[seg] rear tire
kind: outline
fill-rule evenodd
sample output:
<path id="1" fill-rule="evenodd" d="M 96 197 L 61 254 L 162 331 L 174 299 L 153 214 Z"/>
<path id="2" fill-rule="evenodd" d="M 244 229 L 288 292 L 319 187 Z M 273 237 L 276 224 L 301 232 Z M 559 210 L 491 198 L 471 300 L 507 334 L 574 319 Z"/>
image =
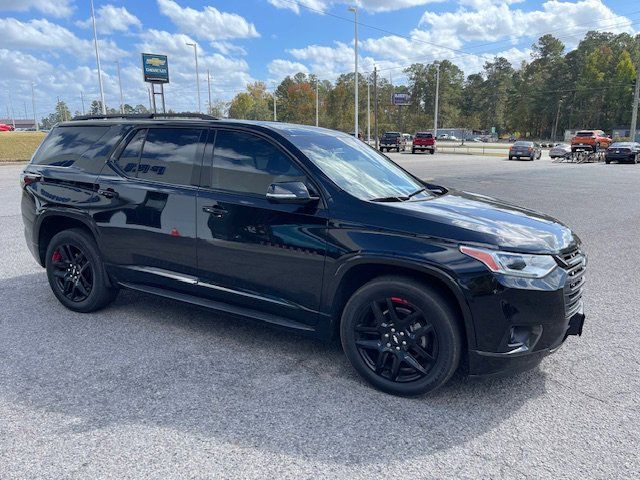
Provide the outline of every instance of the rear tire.
<path id="1" fill-rule="evenodd" d="M 354 293 L 343 310 L 340 329 L 342 345 L 346 355 L 358 373 L 374 387 L 390 394 L 406 396 L 418 395 L 433 391 L 447 382 L 457 369 L 461 356 L 462 344 L 457 315 L 446 300 L 428 285 L 407 278 L 396 276 L 388 276 L 372 280 Z"/>
<path id="2" fill-rule="evenodd" d="M 414 154 L 416 153 L 416 149 L 414 148 L 413 147 L 411 153 Z"/>
<path id="3" fill-rule="evenodd" d="M 116 298 L 118 289 L 111 286 L 97 246 L 91 235 L 81 229 L 69 229 L 55 235 L 50 242 L 46 252 L 45 263 L 48 279 L 53 293 L 64 306 L 71 310 L 79 312 L 91 312 L 103 308 Z"/>

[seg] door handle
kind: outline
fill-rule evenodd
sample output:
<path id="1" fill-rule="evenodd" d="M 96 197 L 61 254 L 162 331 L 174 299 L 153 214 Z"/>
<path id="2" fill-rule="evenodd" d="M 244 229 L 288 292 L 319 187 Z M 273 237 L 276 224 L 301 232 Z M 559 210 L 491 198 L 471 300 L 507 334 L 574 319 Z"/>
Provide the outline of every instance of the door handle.
<path id="1" fill-rule="evenodd" d="M 106 189 L 98 189 L 97 192 L 98 194 L 110 199 L 116 198 L 120 195 L 112 189 L 108 188 Z"/>
<path id="2" fill-rule="evenodd" d="M 228 213 L 228 211 L 218 205 L 213 205 L 211 206 L 203 206 L 202 209 L 205 213 L 208 213 L 214 215 L 214 216 L 219 218 L 224 216 L 224 215 Z"/>

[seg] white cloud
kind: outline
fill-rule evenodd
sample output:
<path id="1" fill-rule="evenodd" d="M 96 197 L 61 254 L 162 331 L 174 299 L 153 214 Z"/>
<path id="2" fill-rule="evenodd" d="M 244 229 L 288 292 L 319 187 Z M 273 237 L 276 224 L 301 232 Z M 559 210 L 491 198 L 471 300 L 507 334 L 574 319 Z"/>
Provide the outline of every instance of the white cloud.
<path id="1" fill-rule="evenodd" d="M 198 10 L 188 7 L 182 7 L 172 0 L 158 0 L 160 12 L 170 18 L 173 23 L 183 32 L 187 32 L 197 38 L 211 41 L 260 37 L 254 25 L 238 14 L 222 12 L 211 6 L 207 6 L 202 10 Z"/>
<path id="2" fill-rule="evenodd" d="M 625 32 L 632 33 L 631 21 L 616 14 L 600 0 L 584 0 L 576 2 L 564 2 L 553 0 L 542 3 L 542 9 L 528 11 L 510 8 L 510 0 L 465 0 L 464 5 L 468 5 L 474 10 L 468 10 L 463 7 L 454 12 L 424 12 L 419 25 L 430 27 L 431 31 L 440 35 L 446 35 L 458 38 L 465 42 L 478 41 L 496 41 L 502 39 L 516 39 L 533 36 L 532 41 L 538 36 L 548 32 L 559 32 L 557 36 L 564 37 L 568 35 L 579 34 L 565 42 L 570 46 L 574 46 L 588 29 L 602 29 L 616 33 Z"/>
<path id="3" fill-rule="evenodd" d="M 277 8 L 291 10 L 297 14 L 304 10 L 319 13 L 324 12 L 332 6 L 337 5 L 354 5 L 363 10 L 371 12 L 385 12 L 392 11 L 434 3 L 440 3 L 447 0 L 396 0 L 394 1 L 388 0 L 295 0 L 268 0 L 270 4 Z"/>
<path id="4" fill-rule="evenodd" d="M 27 50 L 45 51 L 52 52 L 56 55 L 61 51 L 72 53 L 81 58 L 90 58 L 93 54 L 93 41 L 79 38 L 68 29 L 44 19 L 36 19 L 25 22 L 20 21 L 14 18 L 0 18 L 0 35 L 3 47 Z M 99 40 L 101 55 L 106 59 L 114 59 L 129 55 L 118 47 L 112 40 Z"/>
<path id="5" fill-rule="evenodd" d="M 129 12 L 125 7 L 119 7 L 109 4 L 98 8 L 96 12 L 96 21 L 97 29 L 99 33 L 107 34 L 115 32 L 127 32 L 132 27 L 141 28 L 143 23 L 134 15 Z M 87 20 L 75 22 L 77 25 L 83 28 L 92 28 L 92 18 L 85 19 Z"/>
<path id="6" fill-rule="evenodd" d="M 0 11 L 17 11 L 22 12 L 32 10 L 37 10 L 44 14 L 59 18 L 68 17 L 72 14 L 74 10 L 72 6 L 73 0 L 58 0 L 54 1 L 48 0 L 0 0 Z"/>
<path id="7" fill-rule="evenodd" d="M 299 72 L 308 73 L 308 68 L 302 63 L 281 59 L 275 59 L 268 64 L 267 69 L 270 75 L 275 81 L 279 81 L 286 77 L 294 75 Z"/>

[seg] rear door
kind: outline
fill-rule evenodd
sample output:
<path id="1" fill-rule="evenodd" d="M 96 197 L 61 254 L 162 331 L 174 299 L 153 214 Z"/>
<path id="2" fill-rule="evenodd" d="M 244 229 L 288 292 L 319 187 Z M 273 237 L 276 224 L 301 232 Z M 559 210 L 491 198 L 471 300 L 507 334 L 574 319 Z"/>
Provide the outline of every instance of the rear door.
<path id="1" fill-rule="evenodd" d="M 328 216 L 322 202 L 300 205 L 270 203 L 266 197 L 267 188 L 272 182 L 303 181 L 313 192 L 314 186 L 301 167 L 281 148 L 269 139 L 247 131 L 219 129 L 211 132 L 207 148 L 202 188 L 199 192 L 197 203 L 199 285 L 205 295 L 227 302 L 275 314 L 308 324 L 316 324 L 320 301 L 326 246 L 325 238 Z"/>
<path id="2" fill-rule="evenodd" d="M 116 158 L 108 163 L 98 179 L 99 201 L 95 206 L 93 216 L 98 227 L 106 261 L 119 280 L 137 282 L 165 287 L 195 283 L 196 267 L 196 223 L 195 208 L 206 130 L 192 127 L 154 127 L 138 128 L 129 134 L 125 144 L 116 154 Z"/>

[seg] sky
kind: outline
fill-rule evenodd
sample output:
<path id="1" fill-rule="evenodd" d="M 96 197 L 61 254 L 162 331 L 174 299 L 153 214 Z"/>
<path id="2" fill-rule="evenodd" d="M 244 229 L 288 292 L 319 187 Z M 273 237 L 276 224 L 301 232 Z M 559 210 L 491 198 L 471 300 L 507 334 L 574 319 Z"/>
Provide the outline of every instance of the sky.
<path id="1" fill-rule="evenodd" d="M 300 71 L 331 80 L 342 74 L 354 71 L 354 14 L 348 7 L 357 6 L 360 72 L 369 73 L 376 64 L 381 75 L 398 85 L 406 81 L 402 70 L 411 63 L 450 59 L 468 74 L 480 71 L 484 62 L 500 54 L 517 66 L 530 58 L 531 46 L 541 34 L 553 33 L 572 50 L 588 30 L 636 33 L 640 30 L 640 2 L 636 0 L 581 0 L 577 1 L 493 0 L 94 0 L 106 103 L 110 107 L 119 107 L 119 93 L 116 61 L 120 63 L 125 103 L 149 105 L 147 88 L 142 78 L 141 52 L 168 55 L 171 82 L 165 89 L 167 109 L 196 111 L 197 103 L 194 49 L 185 43 L 197 43 L 203 111 L 207 101 L 207 69 L 210 73 L 212 100 L 229 100 L 250 82 L 263 80 L 271 90 L 286 76 Z M 38 119 L 52 111 L 58 98 L 65 101 L 73 112 L 82 110 L 82 95 L 86 110 L 91 100 L 100 98 L 89 0 L 0 0 L 0 118 L 12 105 L 15 118 L 32 117 L 32 82 Z"/>

